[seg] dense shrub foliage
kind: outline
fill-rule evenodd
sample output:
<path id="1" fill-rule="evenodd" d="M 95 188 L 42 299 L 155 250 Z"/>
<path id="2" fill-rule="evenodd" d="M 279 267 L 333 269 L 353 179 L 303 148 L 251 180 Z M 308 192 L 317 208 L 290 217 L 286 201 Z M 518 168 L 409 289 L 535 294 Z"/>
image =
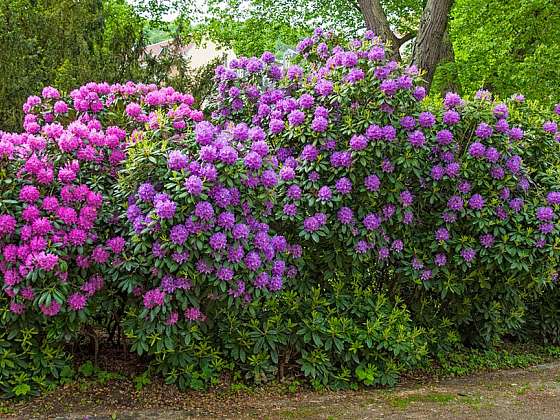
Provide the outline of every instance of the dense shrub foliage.
<path id="1" fill-rule="evenodd" d="M 517 95 L 507 101 L 494 101 L 487 90 L 468 101 L 450 92 L 441 103 L 427 102 L 415 68 L 404 68 L 387 57 L 378 38 L 370 33 L 343 46 L 332 34 L 319 31 L 301 42 L 292 63 L 282 65 L 268 52 L 260 58 L 241 58 L 216 69 L 216 94 L 209 100 L 210 116 L 192 108 L 194 97 L 151 85 L 90 83 L 64 97 L 54 88 L 44 88 L 41 97 L 30 97 L 25 106 L 24 133 L 1 133 L 0 268 L 3 278 L 1 346 L 6 346 L 10 369 L 1 374 L 6 395 L 25 394 L 50 386 L 64 367 L 63 346 L 87 336 L 97 342 L 100 328 L 106 329 L 110 339 L 123 330 L 131 350 L 150 359 L 153 370 L 181 387 L 201 388 L 217 382 L 225 372 L 258 383 L 290 373 L 305 375 L 315 387 L 395 384 L 400 372 L 425 363 L 430 354 L 449 351 L 459 345 L 491 346 L 506 336 L 551 338 L 557 328 L 556 304 L 543 294 L 557 294 L 560 133 L 555 118 Z M 33 376 L 19 376 L 17 366 L 28 366 L 46 355 L 57 362 Z"/>

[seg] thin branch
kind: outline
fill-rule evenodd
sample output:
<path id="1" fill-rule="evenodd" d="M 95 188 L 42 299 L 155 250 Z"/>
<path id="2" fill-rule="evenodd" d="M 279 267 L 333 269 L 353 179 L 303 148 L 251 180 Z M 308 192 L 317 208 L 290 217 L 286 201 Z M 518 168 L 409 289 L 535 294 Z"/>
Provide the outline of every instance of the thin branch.
<path id="1" fill-rule="evenodd" d="M 397 39 L 397 46 L 399 47 L 401 46 L 412 39 L 416 37 L 417 33 L 415 32 L 411 32 L 406 34 L 402 37 Z"/>

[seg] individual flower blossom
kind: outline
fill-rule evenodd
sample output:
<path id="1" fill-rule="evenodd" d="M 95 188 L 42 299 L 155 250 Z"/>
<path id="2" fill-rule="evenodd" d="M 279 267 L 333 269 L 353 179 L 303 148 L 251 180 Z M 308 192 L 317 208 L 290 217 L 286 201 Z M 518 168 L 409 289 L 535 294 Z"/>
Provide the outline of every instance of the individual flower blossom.
<path id="1" fill-rule="evenodd" d="M 294 204 L 285 204 L 283 208 L 283 213 L 287 216 L 292 217 L 296 216 L 297 212 L 297 206 Z"/>
<path id="2" fill-rule="evenodd" d="M 446 255 L 442 253 L 438 253 L 437 255 L 436 253 L 434 260 L 435 264 L 439 267 L 442 267 L 446 265 L 447 263 L 447 259 Z"/>
<path id="3" fill-rule="evenodd" d="M 263 186 L 267 188 L 272 188 L 278 183 L 276 173 L 272 170 L 266 170 L 262 173 L 261 178 L 261 182 Z"/>
<path id="4" fill-rule="evenodd" d="M 227 238 L 225 234 L 221 232 L 219 232 L 214 234 L 210 237 L 209 242 L 210 245 L 213 250 L 220 250 L 225 248 L 227 244 Z"/>
<path id="5" fill-rule="evenodd" d="M 463 248 L 461 251 L 461 256 L 464 260 L 465 262 L 469 263 L 473 261 L 476 255 L 476 251 L 474 249 L 470 248 Z"/>
<path id="6" fill-rule="evenodd" d="M 313 171 L 309 173 L 308 178 L 310 181 L 315 182 L 319 181 L 320 177 L 320 175 L 317 171 Z"/>
<path id="7" fill-rule="evenodd" d="M 169 169 L 179 171 L 187 168 L 188 164 L 188 159 L 181 151 L 174 150 L 169 153 L 167 164 L 168 164 Z"/>
<path id="8" fill-rule="evenodd" d="M 459 211 L 463 209 L 464 202 L 463 201 L 461 197 L 457 195 L 453 195 L 448 201 L 447 205 L 449 209 L 455 211 Z"/>
<path id="9" fill-rule="evenodd" d="M 185 187 L 188 192 L 193 195 L 196 196 L 200 195 L 202 191 L 203 187 L 203 182 L 199 177 L 195 175 L 190 175 L 185 182 Z"/>
<path id="10" fill-rule="evenodd" d="M 523 178 L 519 180 L 518 184 L 518 188 L 525 192 L 530 188 L 530 184 L 528 179 L 527 178 Z"/>
<path id="11" fill-rule="evenodd" d="M 376 214 L 372 213 L 370 213 L 364 217 L 363 222 L 365 228 L 370 231 L 375 230 L 379 228 L 381 224 L 381 220 Z"/>
<path id="12" fill-rule="evenodd" d="M 147 202 L 151 202 L 153 199 L 156 193 L 155 189 L 151 183 L 144 183 L 139 186 L 138 191 L 138 195 L 141 200 Z"/>
<path id="13" fill-rule="evenodd" d="M 337 215 L 338 220 L 343 224 L 348 224 L 352 223 L 354 216 L 353 217 L 353 212 L 350 208 L 346 207 L 342 207 L 338 212 Z"/>
<path id="14" fill-rule="evenodd" d="M 396 128 L 390 125 L 387 125 L 382 128 L 383 137 L 387 142 L 391 142 L 396 139 Z"/>
<path id="15" fill-rule="evenodd" d="M 69 308 L 73 311 L 79 311 L 84 309 L 87 303 L 87 297 L 79 293 L 74 293 L 68 297 L 68 301 L 67 301 Z"/>
<path id="16" fill-rule="evenodd" d="M 177 245 L 183 245 L 186 241 L 188 239 L 189 233 L 187 229 L 184 225 L 176 225 L 171 228 L 170 233 L 170 238 L 173 243 Z"/>
<path id="17" fill-rule="evenodd" d="M 419 124 L 421 127 L 428 128 L 432 127 L 435 123 L 436 121 L 435 117 L 432 113 L 428 112 L 423 112 L 419 114 L 418 120 Z"/>
<path id="18" fill-rule="evenodd" d="M 417 270 L 421 270 L 424 266 L 424 265 L 417 257 L 413 257 L 411 264 L 414 269 Z"/>
<path id="19" fill-rule="evenodd" d="M 301 154 L 301 156 L 304 160 L 309 161 L 315 161 L 319 155 L 319 151 L 317 149 L 314 145 L 308 144 L 309 145 L 305 145 Z"/>
<path id="20" fill-rule="evenodd" d="M 329 81 L 324 79 L 320 79 L 316 84 L 315 87 L 315 91 L 318 95 L 323 96 L 328 96 L 332 93 L 333 89 L 333 83 Z"/>
<path id="21" fill-rule="evenodd" d="M 447 223 L 452 224 L 450 223 L 455 223 L 457 220 L 457 215 L 453 212 L 449 212 L 447 211 L 442 214 L 442 220 L 443 220 Z"/>
<path id="22" fill-rule="evenodd" d="M 207 221 L 213 218 L 214 216 L 214 210 L 210 202 L 202 201 L 204 202 L 199 202 L 196 204 L 194 213 L 196 217 L 200 218 L 202 220 Z"/>
<path id="23" fill-rule="evenodd" d="M 144 307 L 147 309 L 151 309 L 163 305 L 166 294 L 165 292 L 159 289 L 152 289 L 144 294 L 143 301 Z"/>
<path id="24" fill-rule="evenodd" d="M 436 139 L 439 145 L 447 145 L 451 144 L 453 140 L 453 136 L 452 132 L 446 129 L 445 129 L 438 131 L 436 134 Z"/>
<path id="25" fill-rule="evenodd" d="M 506 104 L 502 103 L 496 105 L 493 109 L 493 114 L 496 118 L 500 119 L 501 118 L 508 118 L 509 114 L 509 112 Z"/>
<path id="26" fill-rule="evenodd" d="M 554 212 L 552 208 L 550 207 L 538 207 L 536 211 L 536 215 L 537 219 L 544 222 L 548 222 L 554 219 Z"/>
<path id="27" fill-rule="evenodd" d="M 233 147 L 229 146 L 226 145 L 220 149 L 218 155 L 220 160 L 225 163 L 229 165 L 233 164 L 237 161 L 238 157 L 238 153 Z"/>
<path id="28" fill-rule="evenodd" d="M 274 118 L 269 121 L 269 129 L 272 134 L 278 134 L 280 133 L 284 130 L 285 126 L 284 121 L 280 119 L 274 119 Z"/>
<path id="29" fill-rule="evenodd" d="M 59 261 L 59 257 L 56 255 L 44 252 L 38 252 L 35 256 L 38 268 L 45 271 L 52 271 L 57 265 Z"/>
<path id="30" fill-rule="evenodd" d="M 365 254 L 369 249 L 369 244 L 365 241 L 361 240 L 357 242 L 354 248 L 356 253 L 361 254 Z"/>
<path id="31" fill-rule="evenodd" d="M 483 89 L 479 89 L 475 94 L 474 98 L 478 100 L 487 101 L 491 101 L 492 99 L 492 95 L 490 91 Z"/>
<path id="32" fill-rule="evenodd" d="M 556 122 L 552 121 L 545 121 L 547 122 L 543 123 L 543 130 L 546 132 L 551 133 L 553 134 L 557 132 L 558 128 L 558 126 Z"/>
<path id="33" fill-rule="evenodd" d="M 412 223 L 414 219 L 414 214 L 410 211 L 406 211 L 403 215 L 403 223 L 406 225 L 408 225 Z"/>
<path id="34" fill-rule="evenodd" d="M 449 240 L 450 239 L 450 235 L 448 230 L 447 229 L 442 227 L 437 230 L 435 234 L 435 238 L 438 242 L 442 241 L 445 242 Z"/>
<path id="35" fill-rule="evenodd" d="M 400 119 L 399 123 L 405 130 L 409 131 L 415 128 L 416 126 L 416 121 L 414 117 L 410 116 L 405 116 Z"/>
<path id="36" fill-rule="evenodd" d="M 351 139 L 349 144 L 351 148 L 352 149 L 356 151 L 364 150 L 367 146 L 367 140 L 365 136 L 360 135 L 356 135 L 351 138 Z"/>
<path id="37" fill-rule="evenodd" d="M 466 194 L 471 191 L 471 184 L 467 181 L 461 181 L 458 186 L 458 189 L 461 193 Z"/>
<path id="38" fill-rule="evenodd" d="M 61 308 L 61 304 L 53 298 L 50 303 L 50 304 L 47 305 L 43 304 L 39 305 L 41 312 L 46 316 L 51 317 L 55 316 L 59 313 Z"/>
<path id="39" fill-rule="evenodd" d="M 498 166 L 497 167 L 493 167 L 490 171 L 492 178 L 500 180 L 504 178 L 505 174 L 505 172 L 503 168 Z"/>
<path id="40" fill-rule="evenodd" d="M 244 162 L 245 166 L 250 169 L 253 170 L 258 170 L 262 165 L 262 158 L 258 153 L 254 152 L 249 152 L 245 157 Z"/>
<path id="41" fill-rule="evenodd" d="M 320 188 L 317 195 L 319 201 L 324 201 L 322 202 L 330 201 L 332 197 L 332 193 L 329 187 L 328 186 L 324 186 Z"/>
<path id="42" fill-rule="evenodd" d="M 280 177 L 283 181 L 290 181 L 294 179 L 295 177 L 295 172 L 293 168 L 289 166 L 283 166 L 279 173 Z"/>
<path id="43" fill-rule="evenodd" d="M 389 159 L 385 158 L 383 160 L 381 164 L 381 168 L 383 172 L 387 173 L 391 173 L 394 171 L 395 167 L 394 165 Z"/>
<path id="44" fill-rule="evenodd" d="M 498 162 L 501 156 L 501 155 L 496 148 L 492 147 L 488 147 L 485 152 L 485 156 L 489 161 L 494 163 Z"/>
<path id="45" fill-rule="evenodd" d="M 329 123 L 327 119 L 319 116 L 314 118 L 312 121 L 311 127 L 313 131 L 321 133 L 326 131 Z"/>
<path id="46" fill-rule="evenodd" d="M 542 234 L 546 235 L 552 233 L 554 229 L 554 224 L 552 223 L 544 223 L 539 225 L 539 230 Z"/>
<path id="47" fill-rule="evenodd" d="M 483 197 L 479 194 L 475 194 L 469 199 L 468 203 L 469 207 L 474 210 L 481 210 L 484 206 L 485 202 Z"/>
<path id="48" fill-rule="evenodd" d="M 431 270 L 427 269 L 428 270 L 423 270 L 420 276 L 421 280 L 426 281 L 430 279 L 431 279 L 433 274 Z"/>
<path id="49" fill-rule="evenodd" d="M 24 313 L 26 308 L 25 304 L 16 302 L 15 301 L 11 301 L 9 307 L 10 312 L 11 312 L 15 314 L 20 315 Z"/>
<path id="50" fill-rule="evenodd" d="M 448 110 L 444 112 L 442 120 L 443 120 L 444 124 L 449 125 L 449 126 L 454 125 L 460 122 L 460 115 L 457 111 L 453 110 Z"/>
<path id="51" fill-rule="evenodd" d="M 390 255 L 390 251 L 389 248 L 385 247 L 381 247 L 378 252 L 378 258 L 379 260 L 383 260 L 387 259 Z"/>
<path id="52" fill-rule="evenodd" d="M 301 197 L 302 192 L 300 187 L 297 185 L 292 185 L 288 188 L 287 192 L 287 195 L 290 199 L 295 200 L 299 200 Z"/>
<path id="53" fill-rule="evenodd" d="M 509 205 L 512 210 L 517 213 L 523 208 L 524 204 L 524 200 L 521 198 L 515 198 L 509 201 Z"/>
<path id="54" fill-rule="evenodd" d="M 308 232 L 314 232 L 320 229 L 321 228 L 321 224 L 319 220 L 314 216 L 310 216 L 305 219 L 303 225 L 305 231 Z"/>
<path id="55" fill-rule="evenodd" d="M 352 184 L 351 182 L 348 178 L 344 177 L 336 181 L 335 186 L 336 190 L 341 194 L 348 194 L 350 193 L 352 189 Z"/>
<path id="56" fill-rule="evenodd" d="M 1 214 L 0 217 L 0 237 L 11 234 L 14 232 L 16 225 L 16 220 L 13 216 L 6 214 Z"/>
<path id="57" fill-rule="evenodd" d="M 189 321 L 202 321 L 206 319 L 205 315 L 202 313 L 200 309 L 195 307 L 193 307 L 185 309 L 184 314 L 186 320 Z"/>
<path id="58" fill-rule="evenodd" d="M 99 246 L 92 251 L 91 260 L 99 264 L 103 264 L 106 263 L 109 257 L 109 254 L 103 247 Z"/>
<path id="59" fill-rule="evenodd" d="M 365 178 L 364 182 L 366 189 L 373 192 L 378 191 L 380 187 L 380 182 L 379 178 L 375 175 L 370 175 Z"/>
<path id="60" fill-rule="evenodd" d="M 36 187 L 29 185 L 27 185 L 22 188 L 19 195 L 19 199 L 27 203 L 33 203 L 38 200 L 40 196 L 40 192 L 39 191 Z"/>
<path id="61" fill-rule="evenodd" d="M 480 242 L 483 247 L 488 249 L 492 247 L 494 243 L 495 239 L 493 235 L 491 234 L 485 234 L 480 237 Z"/>
<path id="62" fill-rule="evenodd" d="M 421 130 L 416 130 L 410 133 L 409 132 L 408 138 L 411 145 L 415 148 L 420 148 L 424 146 L 425 142 L 425 137 Z"/>
<path id="63" fill-rule="evenodd" d="M 165 325 L 171 326 L 176 324 L 177 323 L 179 318 L 179 315 L 176 311 L 172 312 L 171 313 L 168 317 L 165 322 Z"/>
<path id="64" fill-rule="evenodd" d="M 486 152 L 486 148 L 482 143 L 478 142 L 475 142 L 470 145 L 468 150 L 470 155 L 475 158 L 483 158 Z"/>
<path id="65" fill-rule="evenodd" d="M 514 174 L 516 174 L 520 171 L 522 162 L 521 156 L 515 155 L 508 159 L 506 163 L 506 167 Z"/>
<path id="66" fill-rule="evenodd" d="M 449 109 L 449 108 L 453 108 L 463 106 L 464 102 L 458 94 L 452 92 L 448 92 L 445 96 L 444 101 L 444 106 Z"/>
<path id="67" fill-rule="evenodd" d="M 505 119 L 500 119 L 496 122 L 495 127 L 497 132 L 502 133 L 507 133 L 509 130 L 510 129 L 508 121 Z"/>
<path id="68" fill-rule="evenodd" d="M 381 82 L 379 88 L 386 96 L 391 97 L 395 95 L 399 87 L 397 82 L 395 81 L 397 80 L 390 79 L 386 79 Z"/>
<path id="69" fill-rule="evenodd" d="M 456 162 L 451 162 L 446 166 L 445 171 L 446 175 L 451 178 L 455 178 L 455 177 L 459 176 L 461 168 L 460 164 Z"/>
<path id="70" fill-rule="evenodd" d="M 437 165 L 433 167 L 431 171 L 431 177 L 435 180 L 437 181 L 442 179 L 445 174 L 445 168 L 439 165 Z"/>
<path id="71" fill-rule="evenodd" d="M 512 140 L 521 140 L 524 136 L 524 132 L 521 128 L 517 127 L 514 127 L 509 130 L 508 135 Z"/>
<path id="72" fill-rule="evenodd" d="M 177 206 L 175 202 L 168 200 L 163 200 L 155 202 L 155 211 L 156 215 L 162 219 L 172 219 L 175 214 Z"/>
<path id="73" fill-rule="evenodd" d="M 407 207 L 413 204 L 414 198 L 413 194 L 410 191 L 406 190 L 402 192 L 401 191 L 400 198 L 401 202 L 403 205 L 403 207 Z"/>
<path id="74" fill-rule="evenodd" d="M 550 205 L 556 205 L 560 204 L 560 192 L 558 192 L 552 191 L 547 194 L 547 203 Z"/>

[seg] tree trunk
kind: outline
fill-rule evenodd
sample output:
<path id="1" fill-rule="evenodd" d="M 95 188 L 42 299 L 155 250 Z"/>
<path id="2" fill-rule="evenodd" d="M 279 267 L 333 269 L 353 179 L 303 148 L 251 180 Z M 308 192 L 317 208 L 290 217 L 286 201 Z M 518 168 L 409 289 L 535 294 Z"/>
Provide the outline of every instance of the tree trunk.
<path id="1" fill-rule="evenodd" d="M 427 0 L 420 22 L 419 28 L 414 47 L 413 63 L 426 72 L 424 77 L 426 81 L 426 87 L 429 90 L 437 64 L 445 57 L 452 57 L 453 53 L 449 39 L 446 35 L 449 14 L 454 0 Z"/>
<path id="2" fill-rule="evenodd" d="M 453 67 L 448 68 L 450 71 L 446 73 L 446 78 L 441 85 L 440 88 L 443 97 L 447 92 L 460 92 L 460 85 L 458 79 L 457 70 Z M 455 59 L 453 47 L 447 29 L 443 35 L 442 42 L 441 56 L 437 65 L 448 63 L 454 63 Z"/>
<path id="3" fill-rule="evenodd" d="M 399 59 L 400 55 L 398 51 L 401 44 L 396 36 L 391 29 L 385 13 L 379 0 L 358 0 L 358 5 L 364 17 L 367 29 L 371 30 L 384 41 L 389 44 L 389 48 L 394 51 Z"/>

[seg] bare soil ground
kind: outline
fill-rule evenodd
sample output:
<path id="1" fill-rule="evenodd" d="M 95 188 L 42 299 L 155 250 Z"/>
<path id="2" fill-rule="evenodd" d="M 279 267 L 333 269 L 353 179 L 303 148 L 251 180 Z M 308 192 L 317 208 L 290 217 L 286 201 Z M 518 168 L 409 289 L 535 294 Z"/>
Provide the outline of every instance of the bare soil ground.
<path id="1" fill-rule="evenodd" d="M 442 380 L 410 379 L 391 390 L 369 390 L 334 392 L 319 392 L 304 391 L 291 394 L 283 387 L 279 386 L 253 390 L 242 387 L 206 392 L 179 392 L 174 387 L 154 382 L 140 391 L 135 390 L 132 382 L 125 380 L 112 381 L 104 385 L 85 381 L 64 386 L 47 395 L 24 402 L 0 405 L 0 418 L 117 419 L 181 419 L 196 418 L 219 419 L 225 418 L 238 419 L 252 418 L 259 419 L 379 419 L 513 419 L 517 420 L 560 419 L 560 360 L 526 369 L 498 371 Z"/>

